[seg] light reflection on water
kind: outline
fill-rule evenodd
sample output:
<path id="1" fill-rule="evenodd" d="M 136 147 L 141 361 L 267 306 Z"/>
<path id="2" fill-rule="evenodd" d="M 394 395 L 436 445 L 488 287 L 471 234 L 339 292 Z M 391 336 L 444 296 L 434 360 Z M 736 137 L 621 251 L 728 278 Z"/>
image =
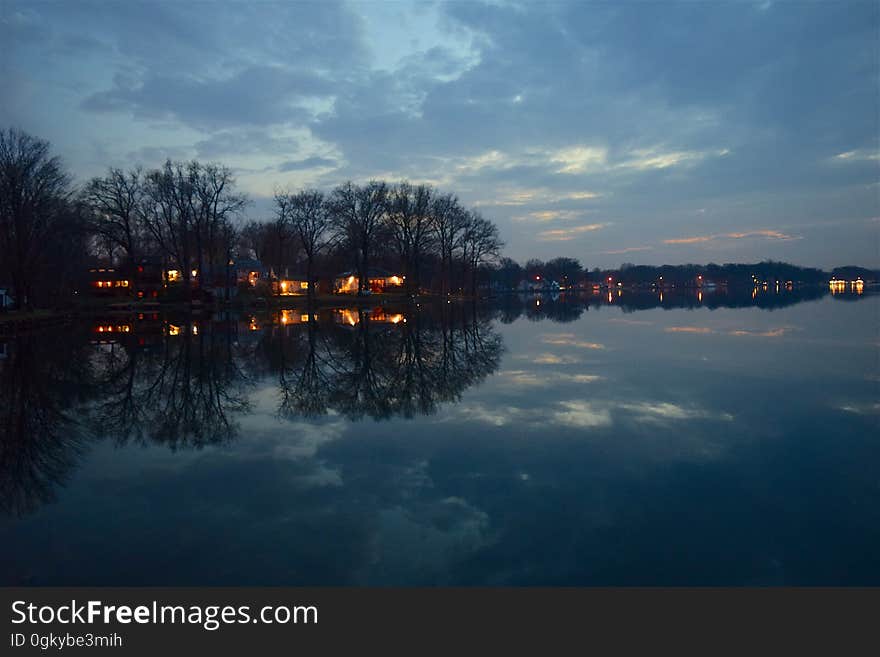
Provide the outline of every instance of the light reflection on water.
<path id="1" fill-rule="evenodd" d="M 741 299 L 703 292 L 666 292 L 598 294 L 587 298 L 509 297 L 489 304 L 407 307 L 288 309 L 239 316 L 179 317 L 162 314 L 104 318 L 57 333 L 4 341 L 0 354 L 2 449 L 0 456 L 0 582 L 18 584 L 879 584 L 880 572 L 875 555 L 880 546 L 878 297 L 869 293 L 797 295 L 744 292 Z"/>

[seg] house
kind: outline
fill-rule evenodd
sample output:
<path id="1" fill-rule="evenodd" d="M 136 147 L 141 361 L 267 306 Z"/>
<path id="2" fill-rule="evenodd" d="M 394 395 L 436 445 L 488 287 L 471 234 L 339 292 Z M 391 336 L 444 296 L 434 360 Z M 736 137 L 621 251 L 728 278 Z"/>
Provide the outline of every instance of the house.
<path id="1" fill-rule="evenodd" d="M 117 268 L 110 266 L 104 267 L 93 267 L 88 270 L 88 283 L 89 289 L 94 295 L 107 297 L 114 296 L 127 296 L 131 293 L 132 282 L 125 272 L 117 271 Z"/>
<path id="2" fill-rule="evenodd" d="M 163 287 L 162 264 L 162 259 L 156 256 L 145 256 L 132 259 L 120 268 L 124 277 L 129 281 L 130 294 L 139 299 L 154 299 L 158 297 Z"/>
<path id="3" fill-rule="evenodd" d="M 253 287 L 261 280 L 268 280 L 269 273 L 259 260 L 250 258 L 239 258 L 234 261 L 235 278 L 238 283 L 242 283 L 246 282 Z"/>
<path id="4" fill-rule="evenodd" d="M 284 277 L 272 282 L 272 291 L 274 295 L 283 296 L 289 296 L 302 295 L 307 293 L 309 287 L 309 283 L 305 276 L 298 276 L 294 277 Z"/>
<path id="5" fill-rule="evenodd" d="M 96 296 L 109 297 L 134 297 L 138 299 L 154 299 L 159 296 L 164 284 L 162 262 L 161 258 L 149 256 L 125 260 L 118 265 L 97 264 L 87 270 L 87 283 L 89 292 Z"/>
<path id="6" fill-rule="evenodd" d="M 385 270 L 371 267 L 368 271 L 368 288 L 371 293 L 383 293 L 403 290 L 405 277 L 400 275 L 390 273 Z M 333 289 L 335 294 L 357 294 L 359 289 L 359 277 L 357 272 L 347 271 L 335 276 Z"/>
<path id="7" fill-rule="evenodd" d="M 525 280 L 521 282 L 518 288 L 520 292 L 540 292 L 544 291 L 557 292 L 561 290 L 560 285 L 557 281 L 545 279 L 539 277 L 534 280 Z"/>

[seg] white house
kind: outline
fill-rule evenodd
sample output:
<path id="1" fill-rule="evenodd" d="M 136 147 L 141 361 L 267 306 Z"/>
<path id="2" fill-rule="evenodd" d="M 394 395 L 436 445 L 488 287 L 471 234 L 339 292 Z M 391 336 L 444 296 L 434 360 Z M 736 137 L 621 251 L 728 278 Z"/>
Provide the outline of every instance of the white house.
<path id="1" fill-rule="evenodd" d="M 13 299 L 8 287 L 0 287 L 0 310 L 11 308 L 13 304 Z"/>

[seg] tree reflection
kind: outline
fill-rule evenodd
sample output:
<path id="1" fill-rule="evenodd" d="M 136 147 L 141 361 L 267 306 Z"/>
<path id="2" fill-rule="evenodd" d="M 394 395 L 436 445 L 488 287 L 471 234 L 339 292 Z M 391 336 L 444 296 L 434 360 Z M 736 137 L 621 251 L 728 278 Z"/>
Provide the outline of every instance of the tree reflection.
<path id="1" fill-rule="evenodd" d="M 92 440 L 103 437 L 115 443 L 159 444 L 173 449 L 196 448 L 229 442 L 238 437 L 240 417 L 252 411 L 251 401 L 267 380 L 277 393 L 276 413 L 284 419 L 307 420 L 331 413 L 351 420 L 432 415 L 444 404 L 457 402 L 465 391 L 497 370 L 504 347 L 494 321 L 511 322 L 524 315 L 535 320 L 569 321 L 599 305 L 620 305 L 625 311 L 657 307 L 733 307 L 744 305 L 772 308 L 820 297 L 824 291 L 797 290 L 765 297 L 715 292 L 695 297 L 686 293 L 629 293 L 557 298 L 511 295 L 486 304 L 441 304 L 437 307 L 318 308 L 306 311 L 284 310 L 262 316 L 173 317 L 154 314 L 92 321 L 45 333 L 7 338 L 0 346 L 0 511 L 23 514 L 52 499 Z"/>
<path id="2" fill-rule="evenodd" d="M 164 337 L 154 349 L 145 348 L 133 341 L 99 352 L 96 402 L 91 410 L 96 433 L 122 443 L 130 441 L 160 443 L 172 448 L 197 447 L 225 442 L 235 438 L 237 431 L 236 414 L 247 412 L 249 407 L 244 384 L 246 379 L 235 358 L 233 326 L 183 318 L 164 322 Z"/>
<path id="3" fill-rule="evenodd" d="M 306 314 L 307 322 L 277 322 L 273 334 L 266 337 L 263 353 L 277 377 L 280 394 L 279 415 L 289 418 L 318 416 L 333 411 L 351 420 L 367 417 L 381 419 L 433 414 L 440 404 L 457 400 L 463 390 L 484 378 L 497 368 L 503 348 L 502 340 L 485 319 L 478 319 L 476 314 L 459 307 L 434 314 L 415 307 L 406 312 L 390 312 L 383 309 L 338 309 Z"/>
<path id="4" fill-rule="evenodd" d="M 276 381 L 279 395 L 278 415 L 285 418 L 313 418 L 332 411 L 350 419 L 404 417 L 434 413 L 440 404 L 457 400 L 464 390 L 497 369 L 503 343 L 486 318 L 462 308 L 446 308 L 438 315 L 416 308 L 399 312 L 363 308 L 327 310 L 304 313 L 284 310 L 271 317 L 197 319 L 192 317 L 135 317 L 98 320 L 49 335 L 22 336 L 10 341 L 0 365 L 0 506 L 4 512 L 25 513 L 52 499 L 55 488 L 62 484 L 90 439 L 105 438 L 117 443 L 160 444 L 173 449 L 196 448 L 229 442 L 239 434 L 238 418 L 252 409 L 249 398 L 254 383 L 269 375 Z"/>
<path id="5" fill-rule="evenodd" d="M 769 310 L 791 306 L 803 302 L 817 300 L 830 293 L 827 288 L 813 286 L 780 291 L 759 289 L 731 288 L 720 288 L 705 291 L 687 288 L 680 288 L 649 290 L 642 289 L 634 290 L 625 289 L 605 290 L 595 292 L 510 294 L 501 296 L 492 302 L 492 307 L 503 323 L 511 323 L 523 316 L 532 321 L 550 320 L 556 322 L 565 323 L 577 320 L 587 311 L 605 306 L 618 307 L 625 313 L 656 308 L 668 309 L 727 308 L 755 307 Z M 851 294 L 849 298 L 858 299 L 857 295 Z"/>
<path id="6" fill-rule="evenodd" d="M 46 349 L 43 335 L 22 336 L 4 350 L 5 358 L 0 361 L 0 508 L 4 513 L 24 514 L 53 499 L 56 487 L 65 481 L 86 446 L 88 434 L 75 412 L 84 392 L 81 383 L 88 380 L 88 361 L 67 343 L 56 344 L 53 349 Z"/>

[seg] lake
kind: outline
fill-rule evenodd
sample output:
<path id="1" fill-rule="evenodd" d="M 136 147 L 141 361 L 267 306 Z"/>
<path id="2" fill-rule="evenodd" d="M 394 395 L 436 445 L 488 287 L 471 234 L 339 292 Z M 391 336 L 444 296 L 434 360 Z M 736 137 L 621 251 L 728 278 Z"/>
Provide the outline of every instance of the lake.
<path id="1" fill-rule="evenodd" d="M 304 309 L 196 317 L 151 313 L 83 319 L 65 328 L 0 341 L 0 584 L 18 585 L 880 585 L 880 295 L 810 291 L 672 291 L 603 293 L 576 298 L 512 295 L 488 302 Z"/>

